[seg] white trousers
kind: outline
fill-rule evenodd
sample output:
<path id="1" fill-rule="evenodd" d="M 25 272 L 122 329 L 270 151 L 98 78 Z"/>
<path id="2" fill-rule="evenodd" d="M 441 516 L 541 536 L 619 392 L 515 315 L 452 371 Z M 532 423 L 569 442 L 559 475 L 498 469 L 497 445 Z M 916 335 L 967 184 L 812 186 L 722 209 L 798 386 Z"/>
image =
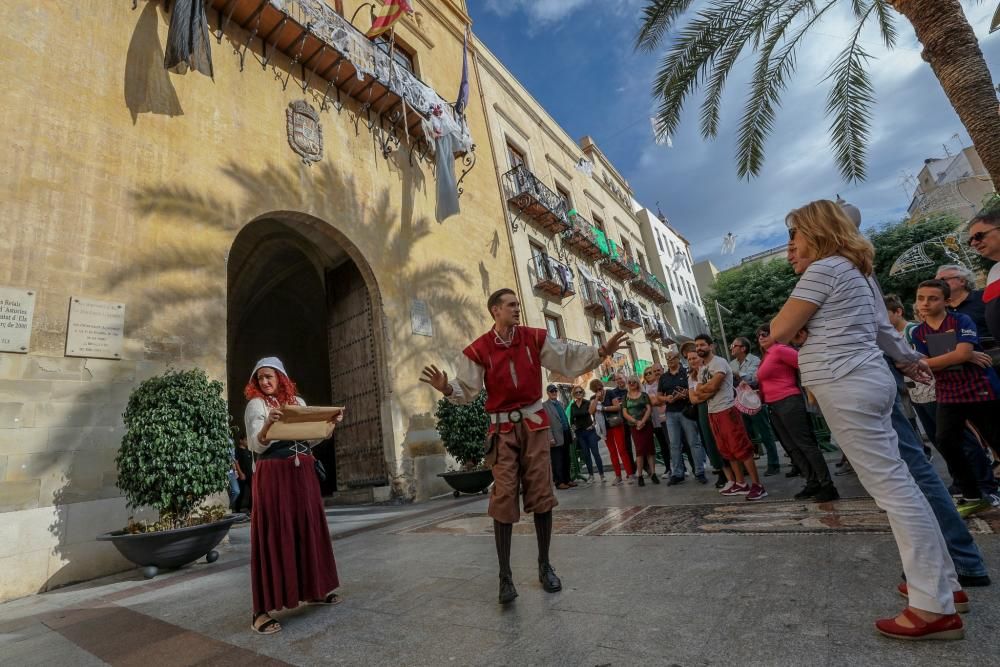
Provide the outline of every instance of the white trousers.
<path id="1" fill-rule="evenodd" d="M 900 456 L 897 437 L 891 422 L 891 413 L 896 393 L 896 383 L 882 358 L 854 370 L 842 380 L 810 387 L 837 442 L 847 456 L 864 487 L 880 508 L 886 512 L 900 555 L 908 586 L 910 607 L 942 614 L 955 614 L 953 592 L 960 588 L 954 566 L 938 524 L 930 506 Z"/>

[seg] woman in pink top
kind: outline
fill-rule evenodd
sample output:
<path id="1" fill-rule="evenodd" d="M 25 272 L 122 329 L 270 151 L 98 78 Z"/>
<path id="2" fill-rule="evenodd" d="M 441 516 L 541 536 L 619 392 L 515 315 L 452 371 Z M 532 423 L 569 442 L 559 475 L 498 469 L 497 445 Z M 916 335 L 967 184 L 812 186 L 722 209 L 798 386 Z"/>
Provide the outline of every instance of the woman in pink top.
<path id="1" fill-rule="evenodd" d="M 816 440 L 798 381 L 798 353 L 796 349 L 784 344 L 773 342 L 770 338 L 770 325 L 764 325 L 758 329 L 757 338 L 763 352 L 763 358 L 757 373 L 762 401 L 768 406 L 771 418 L 779 439 L 806 480 L 806 486 L 794 497 L 798 500 L 811 499 L 817 502 L 827 502 L 839 499 L 839 494 L 834 485 L 826 462 Z"/>

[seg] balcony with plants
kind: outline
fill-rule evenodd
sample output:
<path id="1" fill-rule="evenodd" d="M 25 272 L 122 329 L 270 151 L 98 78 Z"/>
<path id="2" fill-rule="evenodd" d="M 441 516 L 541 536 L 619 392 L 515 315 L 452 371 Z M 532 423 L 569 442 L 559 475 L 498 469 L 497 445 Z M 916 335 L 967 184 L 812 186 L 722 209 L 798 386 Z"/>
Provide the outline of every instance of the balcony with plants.
<path id="1" fill-rule="evenodd" d="M 566 214 L 570 223 L 570 228 L 562 233 L 563 244 L 584 258 L 591 261 L 599 259 L 605 252 L 602 247 L 606 248 L 607 243 L 603 233 L 595 227 L 573 208 Z"/>
<path id="2" fill-rule="evenodd" d="M 635 266 L 638 272 L 632 281 L 631 286 L 633 291 L 646 297 L 652 301 L 655 305 L 661 305 L 669 301 L 667 289 L 659 279 L 641 266 Z"/>
<path id="3" fill-rule="evenodd" d="M 633 259 L 619 246 L 611 239 L 607 237 L 607 250 L 604 254 L 602 265 L 605 272 L 622 281 L 629 281 L 635 278 L 637 274 L 637 265 Z"/>

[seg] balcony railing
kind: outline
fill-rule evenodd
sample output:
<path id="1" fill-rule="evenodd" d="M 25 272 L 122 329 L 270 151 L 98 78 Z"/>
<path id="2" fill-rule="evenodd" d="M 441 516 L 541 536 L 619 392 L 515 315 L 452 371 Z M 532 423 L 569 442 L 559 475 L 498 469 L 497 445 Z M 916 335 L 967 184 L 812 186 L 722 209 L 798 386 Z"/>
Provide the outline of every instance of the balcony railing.
<path id="1" fill-rule="evenodd" d="M 636 304 L 627 300 L 623 300 L 620 305 L 619 310 L 619 315 L 621 326 L 631 331 L 639 328 L 643 326 L 641 312 Z"/>
<path id="2" fill-rule="evenodd" d="M 657 321 L 649 318 L 644 318 L 643 327 L 648 340 L 660 340 L 662 337 L 662 332 Z"/>
<path id="3" fill-rule="evenodd" d="M 503 181 L 506 200 L 517 210 L 544 230 L 556 233 L 566 231 L 570 226 L 563 197 L 549 188 L 522 164 L 504 174 Z"/>
<path id="4" fill-rule="evenodd" d="M 637 274 L 637 264 L 625 253 L 623 249 L 616 245 L 613 240 L 607 238 L 608 251 L 605 255 L 602 266 L 607 273 L 621 280 L 626 281 L 635 278 Z"/>
<path id="5" fill-rule="evenodd" d="M 532 283 L 533 288 L 561 299 L 567 296 L 574 295 L 576 291 L 573 272 L 568 266 L 544 254 L 536 254 L 529 260 L 528 267 L 529 277 Z"/>
<path id="6" fill-rule="evenodd" d="M 640 266 L 638 268 L 638 274 L 632 282 L 632 289 L 636 292 L 645 296 L 658 305 L 660 305 L 670 300 L 665 286 L 651 273 Z"/>
<path id="7" fill-rule="evenodd" d="M 461 136 L 462 154 L 472 146 L 467 126 L 452 117 L 450 103 L 412 73 L 393 63 L 388 53 L 377 46 L 323 0 L 209 0 L 209 6 L 216 11 L 218 26 L 215 35 L 220 42 L 224 33 L 234 24 L 246 33 L 246 37 L 232 36 L 243 69 L 247 51 L 256 47 L 255 39 L 260 41 L 259 62 L 266 68 L 278 50 L 288 57 L 288 73 L 282 84 L 286 86 L 294 73 L 303 92 L 310 87 L 322 92 L 321 110 L 326 110 L 329 102 L 339 112 L 343 106 L 342 97 L 353 98 L 360 103 L 356 123 L 362 120 L 373 132 L 387 124 L 391 130 L 382 147 L 385 155 L 405 140 L 409 144 L 411 162 L 415 153 L 424 160 L 431 151 L 421 125 L 439 109 L 444 111 L 437 118 L 445 127 Z"/>
<path id="8" fill-rule="evenodd" d="M 562 234 L 563 243 L 588 260 L 595 260 L 600 258 L 603 253 L 597 235 L 597 231 L 583 216 L 571 211 L 569 217 L 571 227 Z"/>

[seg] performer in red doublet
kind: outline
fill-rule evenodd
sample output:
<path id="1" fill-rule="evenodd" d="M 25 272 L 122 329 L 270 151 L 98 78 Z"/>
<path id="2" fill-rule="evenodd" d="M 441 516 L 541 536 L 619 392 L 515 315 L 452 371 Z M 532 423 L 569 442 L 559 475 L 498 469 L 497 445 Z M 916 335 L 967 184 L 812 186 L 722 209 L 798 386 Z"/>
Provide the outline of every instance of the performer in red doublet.
<path id="1" fill-rule="evenodd" d="M 552 488 L 549 423 L 542 402 L 542 367 L 570 377 L 581 375 L 597 367 L 603 359 L 627 345 L 627 334 L 617 332 L 602 346 L 596 347 L 550 338 L 545 330 L 520 326 L 520 303 L 511 289 L 501 289 L 490 296 L 487 304 L 495 323 L 493 328 L 466 347 L 457 364 L 456 377 L 449 381 L 447 374 L 433 366 L 424 368 L 421 379 L 458 404 L 471 403 L 485 386 L 487 393 L 486 411 L 491 419 L 486 462 L 492 469 L 494 480 L 488 512 L 494 521 L 494 530 L 500 570 L 499 603 L 507 604 L 517 597 L 510 569 L 512 525 L 520 519 L 519 497 L 523 487 L 524 511 L 533 513 L 538 547 L 539 580 L 547 592 L 561 591 L 561 583 L 550 563 L 548 554 L 552 528 L 552 510 L 557 504 Z"/>

